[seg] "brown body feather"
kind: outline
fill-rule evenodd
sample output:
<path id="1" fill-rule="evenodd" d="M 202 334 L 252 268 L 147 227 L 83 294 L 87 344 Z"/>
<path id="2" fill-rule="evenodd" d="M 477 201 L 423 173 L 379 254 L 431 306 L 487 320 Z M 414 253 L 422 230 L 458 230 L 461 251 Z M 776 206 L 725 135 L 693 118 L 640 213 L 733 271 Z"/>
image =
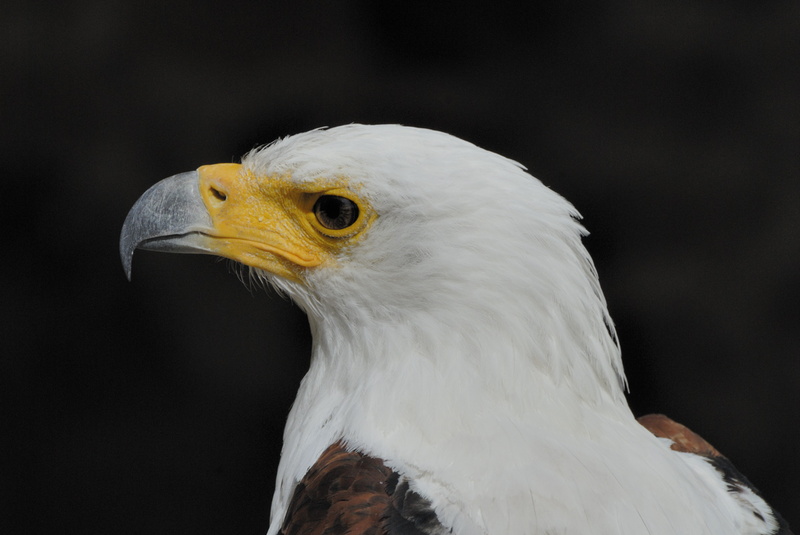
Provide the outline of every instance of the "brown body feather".
<path id="1" fill-rule="evenodd" d="M 281 535 L 431 535 L 444 532 L 430 506 L 429 502 L 410 489 L 408 485 L 380 459 L 368 456 L 356 451 L 349 451 L 338 441 L 327 449 L 295 488 L 281 531 Z"/>
<path id="2" fill-rule="evenodd" d="M 661 414 L 648 414 L 637 419 L 638 422 L 656 436 L 669 439 L 673 441 L 672 449 L 676 451 L 686 452 L 711 457 L 722 457 L 718 450 L 700 436 L 684 426 Z"/>

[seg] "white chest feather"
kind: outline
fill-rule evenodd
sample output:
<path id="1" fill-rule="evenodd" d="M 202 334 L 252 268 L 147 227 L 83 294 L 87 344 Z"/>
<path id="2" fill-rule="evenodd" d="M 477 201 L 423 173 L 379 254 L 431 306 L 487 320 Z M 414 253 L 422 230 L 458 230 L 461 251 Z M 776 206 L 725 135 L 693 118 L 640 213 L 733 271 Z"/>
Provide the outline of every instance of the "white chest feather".
<path id="1" fill-rule="evenodd" d="M 368 383 L 357 369 L 328 369 L 326 356 L 318 357 L 303 384 L 289 421 L 279 480 L 281 486 L 273 504 L 273 524 L 270 534 L 276 533 L 295 484 L 329 444 L 343 438 L 350 447 L 379 458 L 411 481 L 412 487 L 431 501 L 441 522 L 459 535 L 572 533 L 623 534 L 693 534 L 746 533 L 743 515 L 713 468 L 700 457 L 675 452 L 635 422 L 627 407 L 606 394 L 590 401 L 571 395 L 571 384 L 557 384 L 534 368 L 520 366 L 517 374 L 495 373 L 469 366 L 446 366 L 447 358 L 430 359 L 408 352 L 405 359 L 395 359 L 367 372 Z M 509 364 L 498 358 L 498 369 Z"/>

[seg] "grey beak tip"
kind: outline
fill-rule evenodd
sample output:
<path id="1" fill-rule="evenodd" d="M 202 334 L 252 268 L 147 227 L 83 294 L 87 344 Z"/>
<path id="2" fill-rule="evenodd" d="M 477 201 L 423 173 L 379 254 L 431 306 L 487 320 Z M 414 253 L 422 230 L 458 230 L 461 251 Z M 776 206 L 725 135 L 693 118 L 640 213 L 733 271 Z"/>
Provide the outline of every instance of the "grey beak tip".
<path id="1" fill-rule="evenodd" d="M 167 252 L 186 253 L 208 253 L 207 249 L 199 241 L 200 233 L 208 231 L 212 223 L 198 188 L 199 177 L 197 171 L 193 171 L 172 176 L 157 183 L 151 187 L 137 200 L 124 221 L 120 237 L 120 258 L 126 277 L 131 280 L 133 255 L 137 248 Z"/>
<path id="2" fill-rule="evenodd" d="M 120 238 L 120 248 L 119 248 L 121 263 L 127 279 L 131 281 L 133 255 L 138 245 L 136 237 L 131 236 L 132 217 L 130 213 L 124 222 Z"/>
<path id="3" fill-rule="evenodd" d="M 123 257 L 123 266 L 124 272 L 126 277 L 129 282 L 132 280 L 132 264 L 130 261 L 126 261 Z"/>

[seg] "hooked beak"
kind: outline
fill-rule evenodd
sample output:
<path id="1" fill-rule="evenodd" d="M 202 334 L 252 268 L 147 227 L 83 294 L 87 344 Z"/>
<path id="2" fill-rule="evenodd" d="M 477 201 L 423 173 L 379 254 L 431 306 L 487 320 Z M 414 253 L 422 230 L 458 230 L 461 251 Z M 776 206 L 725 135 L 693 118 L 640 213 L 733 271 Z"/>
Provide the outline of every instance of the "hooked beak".
<path id="1" fill-rule="evenodd" d="M 131 279 L 132 260 L 135 249 L 139 248 L 147 250 L 181 253 L 215 254 L 204 237 L 213 232 L 213 222 L 199 191 L 199 175 L 197 171 L 193 171 L 175 175 L 160 181 L 147 190 L 134 205 L 128 214 L 122 228 L 120 242 L 120 255 L 127 278 Z"/>

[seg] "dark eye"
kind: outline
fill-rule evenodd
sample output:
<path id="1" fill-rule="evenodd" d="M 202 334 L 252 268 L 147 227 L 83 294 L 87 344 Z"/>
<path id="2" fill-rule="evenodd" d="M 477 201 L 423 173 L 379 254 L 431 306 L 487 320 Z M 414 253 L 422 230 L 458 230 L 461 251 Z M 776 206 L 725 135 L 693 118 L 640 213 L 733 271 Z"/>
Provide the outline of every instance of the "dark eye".
<path id="1" fill-rule="evenodd" d="M 343 197 L 332 195 L 322 195 L 316 202 L 313 209 L 317 219 L 322 226 L 328 229 L 335 230 L 342 230 L 354 224 L 358 218 L 359 214 L 358 206 L 351 200 Z"/>

